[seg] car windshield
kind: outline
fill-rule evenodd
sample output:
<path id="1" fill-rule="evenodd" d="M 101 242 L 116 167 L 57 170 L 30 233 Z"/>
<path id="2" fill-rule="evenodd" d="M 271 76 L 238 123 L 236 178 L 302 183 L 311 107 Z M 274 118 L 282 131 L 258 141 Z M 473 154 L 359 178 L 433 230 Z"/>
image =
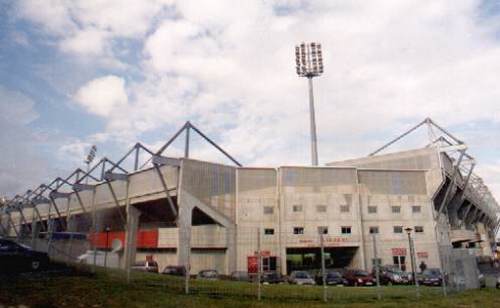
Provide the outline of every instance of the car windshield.
<path id="1" fill-rule="evenodd" d="M 343 276 L 340 273 L 336 272 L 329 272 L 327 275 L 327 277 L 332 278 L 340 278 Z"/>
<path id="2" fill-rule="evenodd" d="M 435 276 L 439 276 L 440 274 L 440 270 L 438 269 L 426 269 L 423 273 L 424 275 Z"/>
<path id="3" fill-rule="evenodd" d="M 310 277 L 310 275 L 306 272 L 296 272 L 295 277 L 301 279 L 309 279 Z"/>
<path id="4" fill-rule="evenodd" d="M 388 271 L 394 273 L 398 274 L 402 274 L 403 272 L 401 269 L 397 268 L 390 268 L 392 269 L 388 269 Z"/>

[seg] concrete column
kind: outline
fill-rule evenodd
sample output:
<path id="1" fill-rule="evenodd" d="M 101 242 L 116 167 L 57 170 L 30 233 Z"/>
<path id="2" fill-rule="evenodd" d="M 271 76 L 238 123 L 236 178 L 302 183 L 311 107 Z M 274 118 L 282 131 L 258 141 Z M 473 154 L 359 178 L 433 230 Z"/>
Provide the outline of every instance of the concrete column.
<path id="1" fill-rule="evenodd" d="M 127 224 L 125 233 L 124 262 L 124 267 L 128 272 L 131 266 L 135 262 L 136 256 L 136 247 L 137 233 L 139 225 L 139 218 L 141 213 L 138 209 L 133 206 L 129 206 L 127 209 Z"/>
<path id="2" fill-rule="evenodd" d="M 462 192 L 460 191 L 455 193 L 448 206 L 448 218 L 450 223 L 452 227 L 457 228 L 458 228 L 459 222 L 458 212 L 461 207 L 465 202 L 462 198 Z"/>
<path id="3" fill-rule="evenodd" d="M 226 255 L 226 261 L 227 259 L 226 266 L 226 274 L 228 275 L 232 273 L 230 272 L 236 271 L 237 267 L 237 245 L 236 247 L 237 241 L 237 228 L 235 224 L 234 226 L 232 226 L 226 227 L 227 248 Z"/>
<path id="4" fill-rule="evenodd" d="M 179 212 L 177 224 L 178 224 L 178 238 L 177 257 L 177 261 L 179 266 L 184 266 L 188 269 L 191 250 L 191 236 L 192 216 L 192 212 L 194 207 L 187 202 L 179 205 Z"/>

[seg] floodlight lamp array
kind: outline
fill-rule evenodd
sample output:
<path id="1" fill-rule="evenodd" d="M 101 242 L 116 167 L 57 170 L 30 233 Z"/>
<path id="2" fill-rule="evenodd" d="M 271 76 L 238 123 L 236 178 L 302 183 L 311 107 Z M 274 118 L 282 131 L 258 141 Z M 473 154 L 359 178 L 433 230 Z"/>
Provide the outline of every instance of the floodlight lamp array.
<path id="1" fill-rule="evenodd" d="M 306 77 L 310 78 L 318 76 L 323 73 L 323 64 L 321 44 L 313 42 L 311 43 L 302 43 L 295 47 L 296 63 L 296 70 L 297 74 L 301 77 Z"/>

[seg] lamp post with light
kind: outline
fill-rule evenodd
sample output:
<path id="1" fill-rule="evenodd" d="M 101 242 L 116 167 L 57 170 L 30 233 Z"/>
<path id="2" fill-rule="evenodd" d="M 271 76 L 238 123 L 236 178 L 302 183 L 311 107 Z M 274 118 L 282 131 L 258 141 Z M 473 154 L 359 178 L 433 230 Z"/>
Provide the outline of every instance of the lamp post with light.
<path id="1" fill-rule="evenodd" d="M 411 237 L 412 228 L 409 227 L 404 229 L 407 232 L 409 244 L 410 254 L 412 272 L 412 276 L 415 284 L 416 290 L 416 295 L 418 299 L 420 295 L 418 280 L 416 276 L 415 263 L 416 263 L 414 250 L 413 241 Z"/>
<path id="2" fill-rule="evenodd" d="M 107 269 L 107 257 L 109 242 L 109 236 L 110 228 L 108 225 L 105 229 L 106 235 L 106 240 L 105 251 L 104 264 L 104 268 Z"/>
<path id="3" fill-rule="evenodd" d="M 316 131 L 315 115 L 312 78 L 319 76 L 323 73 L 323 64 L 321 44 L 313 42 L 308 44 L 302 43 L 295 47 L 296 61 L 296 71 L 299 77 L 304 77 L 308 78 L 309 92 L 310 125 L 311 135 L 311 147 L 312 165 L 317 167 L 318 163 L 317 138 Z"/>
<path id="4" fill-rule="evenodd" d="M 96 145 L 92 145 L 87 156 L 84 161 L 85 165 L 86 163 L 87 174 L 89 173 L 90 169 L 90 163 L 94 160 L 96 153 L 97 149 Z M 86 180 L 86 184 L 88 184 L 88 179 L 89 177 L 87 175 Z"/>

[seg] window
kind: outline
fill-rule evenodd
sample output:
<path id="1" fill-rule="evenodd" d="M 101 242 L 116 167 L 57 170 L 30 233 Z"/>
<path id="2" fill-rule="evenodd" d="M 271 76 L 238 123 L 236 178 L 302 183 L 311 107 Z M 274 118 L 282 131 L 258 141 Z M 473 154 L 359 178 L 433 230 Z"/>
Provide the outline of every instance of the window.
<path id="1" fill-rule="evenodd" d="M 392 209 L 392 213 L 400 213 L 401 211 L 401 207 L 399 206 L 393 206 L 391 207 Z"/>
<path id="2" fill-rule="evenodd" d="M 342 226 L 341 229 L 341 233 L 344 234 L 351 234 L 351 227 L 349 226 Z"/>
<path id="3" fill-rule="evenodd" d="M 302 227 L 294 227 L 293 231 L 295 235 L 296 234 L 304 234 L 304 228 Z"/>
<path id="4" fill-rule="evenodd" d="M 319 226 L 318 229 L 318 233 L 321 234 L 328 234 L 328 227 L 324 226 Z"/>
<path id="5" fill-rule="evenodd" d="M 377 206 L 368 206 L 368 213 L 372 214 L 377 213 Z"/>
<path id="6" fill-rule="evenodd" d="M 293 205 L 293 212 L 302 212 L 302 205 Z"/>
<path id="7" fill-rule="evenodd" d="M 327 209 L 326 205 L 317 205 L 316 207 L 316 211 L 320 213 L 323 213 L 327 211 Z"/>
<path id="8" fill-rule="evenodd" d="M 379 227 L 377 226 L 373 226 L 369 227 L 369 233 L 372 234 L 378 234 L 379 232 Z"/>
<path id="9" fill-rule="evenodd" d="M 273 214 L 274 209 L 272 208 L 274 207 L 268 206 L 264 206 L 264 214 Z"/>
<path id="10" fill-rule="evenodd" d="M 412 206 L 412 213 L 421 213 L 421 206 Z"/>
<path id="11" fill-rule="evenodd" d="M 404 271 L 406 270 L 406 266 L 405 262 L 406 260 L 405 256 L 393 256 L 393 264 L 397 266 L 400 269 Z"/>
<path id="12" fill-rule="evenodd" d="M 423 233 L 424 231 L 424 230 L 423 226 L 415 226 L 415 232 L 418 233 Z"/>
<path id="13" fill-rule="evenodd" d="M 264 232 L 265 235 L 274 235 L 274 229 L 270 228 L 269 229 L 265 229 Z"/>
<path id="14" fill-rule="evenodd" d="M 401 226 L 394 226 L 393 228 L 393 232 L 396 233 L 403 233 L 403 227 Z"/>
<path id="15" fill-rule="evenodd" d="M 340 211 L 343 213 L 349 212 L 350 210 L 350 206 L 348 205 L 341 205 L 340 207 Z"/>

